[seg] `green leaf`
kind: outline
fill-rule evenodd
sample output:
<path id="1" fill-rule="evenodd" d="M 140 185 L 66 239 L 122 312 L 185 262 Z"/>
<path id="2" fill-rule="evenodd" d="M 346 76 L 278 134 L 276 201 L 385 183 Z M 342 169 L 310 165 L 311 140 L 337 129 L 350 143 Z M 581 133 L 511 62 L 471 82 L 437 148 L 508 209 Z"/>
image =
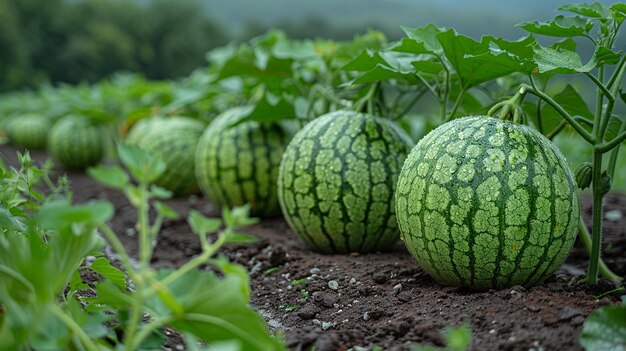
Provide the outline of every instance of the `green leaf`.
<path id="1" fill-rule="evenodd" d="M 94 179 L 99 182 L 110 187 L 117 189 L 124 189 L 128 185 L 129 181 L 129 176 L 124 170 L 119 167 L 113 167 L 97 166 L 95 167 L 91 167 L 87 170 L 87 174 Z"/>
<path id="2" fill-rule="evenodd" d="M 548 36 L 563 37 L 570 37 L 586 35 L 593 27 L 593 22 L 578 16 L 567 17 L 560 15 L 553 19 L 545 22 L 533 21 L 516 25 L 529 32 Z"/>
<path id="3" fill-rule="evenodd" d="M 243 266 L 238 264 L 229 262 L 228 258 L 224 255 L 221 255 L 216 259 L 211 260 L 210 263 L 214 265 L 218 268 L 227 276 L 239 279 L 239 289 L 241 292 L 247 303 L 249 303 L 250 295 L 250 281 L 247 269 Z"/>
<path id="4" fill-rule="evenodd" d="M 165 171 L 166 165 L 164 161 L 150 153 L 147 152 L 134 145 L 129 145 L 121 143 L 117 143 L 117 151 L 121 161 L 130 172 L 135 179 L 140 182 L 146 184 L 153 182 L 157 178 Z"/>
<path id="5" fill-rule="evenodd" d="M 615 52 L 599 44 L 595 49 L 594 56 L 596 63 L 596 68 L 606 64 L 614 64 L 618 63 L 622 55 L 622 51 Z"/>
<path id="6" fill-rule="evenodd" d="M 275 123 L 282 120 L 296 118 L 296 113 L 294 104 L 282 97 L 278 97 L 266 91 L 263 97 L 255 104 L 253 106 L 249 113 L 234 124 L 235 125 L 249 121 L 254 121 L 265 124 Z"/>
<path id="7" fill-rule="evenodd" d="M 154 203 L 154 207 L 158 214 L 168 219 L 176 220 L 180 218 L 180 216 L 174 209 L 163 203 L 158 201 L 157 201 L 155 202 Z"/>
<path id="8" fill-rule="evenodd" d="M 254 243 L 259 241 L 259 238 L 255 236 L 244 233 L 235 232 L 231 232 L 226 235 L 225 242 L 227 243 L 248 244 Z"/>
<path id="9" fill-rule="evenodd" d="M 86 302 L 95 305 L 89 307 L 88 310 L 99 308 L 96 305 L 106 305 L 117 309 L 121 309 L 129 306 L 133 303 L 133 299 L 112 282 L 109 280 L 102 280 L 96 283 L 95 288 L 97 295 L 96 297 L 89 297 L 81 299 Z"/>
<path id="10" fill-rule="evenodd" d="M 380 64 L 386 64 L 385 60 L 381 57 L 380 52 L 376 51 L 369 50 L 365 50 L 341 67 L 341 70 L 350 71 L 367 72 L 375 67 Z"/>
<path id="11" fill-rule="evenodd" d="M 112 320 L 112 316 L 108 315 L 101 311 L 94 311 L 87 313 L 76 299 L 72 298 L 67 301 L 67 308 L 70 316 L 81 328 L 87 335 L 94 339 L 101 338 L 107 334 L 108 330 L 104 323 L 110 322 Z"/>
<path id="12" fill-rule="evenodd" d="M 209 218 L 203 215 L 199 212 L 195 210 L 191 210 L 187 219 L 189 224 L 191 228 L 194 233 L 203 235 L 217 231 L 221 227 L 222 223 L 221 219 L 213 218 Z"/>
<path id="13" fill-rule="evenodd" d="M 433 54 L 437 56 L 442 56 L 444 52 L 443 48 L 438 39 L 438 34 L 443 32 L 444 28 L 439 28 L 432 24 L 422 27 L 414 28 L 402 27 L 403 32 L 404 31 L 408 38 L 415 40 L 418 43 L 422 44 L 424 50 L 428 53 Z M 418 51 L 417 53 L 422 53 Z"/>
<path id="14" fill-rule="evenodd" d="M 35 216 L 36 220 L 47 228 L 59 228 L 83 222 L 97 224 L 103 224 L 112 218 L 114 211 L 114 207 L 108 202 L 102 201 L 72 206 L 68 201 L 60 200 L 44 204 Z"/>
<path id="15" fill-rule="evenodd" d="M 246 296 L 241 288 L 243 283 L 240 276 L 226 271 L 223 278 L 217 278 L 214 273 L 203 271 L 195 270 L 189 272 L 169 285 L 172 293 L 183 306 L 184 312 L 172 322 L 171 326 L 182 333 L 190 333 L 210 344 L 231 340 L 239 340 L 242 346 L 242 350 L 263 351 L 284 350 L 284 346 L 267 332 L 267 328 L 262 318 L 249 307 Z M 157 302 L 153 300 L 148 303 Z"/>
<path id="16" fill-rule="evenodd" d="M 566 11 L 579 14 L 583 16 L 595 18 L 606 18 L 610 16 L 611 12 L 609 8 L 604 6 L 598 2 L 591 4 L 582 3 L 574 4 L 567 4 L 562 6 L 557 9 L 559 10 Z"/>
<path id="17" fill-rule="evenodd" d="M 154 198 L 161 199 L 167 199 L 171 198 L 173 194 L 171 191 L 153 184 L 150 187 L 150 193 Z"/>
<path id="18" fill-rule="evenodd" d="M 0 205 L 0 228 L 6 229 L 19 230 L 25 230 L 25 225 L 18 220 L 2 205 Z"/>
<path id="19" fill-rule="evenodd" d="M 478 42 L 473 39 L 463 35 L 458 34 L 453 28 L 449 30 L 438 34 L 437 37 L 448 59 L 458 75 L 464 87 L 466 88 L 516 72 L 530 70 L 529 64 L 527 60 L 522 60 L 506 51 L 497 49 L 497 44 L 504 45 L 504 40 L 497 41 L 492 37 L 483 37 L 482 41 Z M 521 46 L 529 45 L 533 39 L 526 38 L 516 45 Z M 510 49 L 515 47 L 513 43 L 508 43 Z"/>
<path id="20" fill-rule="evenodd" d="M 579 338 L 580 344 L 587 350 L 592 351 L 622 351 L 626 350 L 626 316 L 626 305 L 621 305 L 617 306 L 604 306 L 592 312 L 584 323 L 583 328 L 580 334 Z"/>
<path id="21" fill-rule="evenodd" d="M 444 336 L 447 345 L 447 349 L 451 351 L 463 351 L 468 349 L 471 344 L 472 340 L 472 333 L 467 325 L 463 325 L 456 327 L 450 327 L 445 330 Z"/>
<path id="22" fill-rule="evenodd" d="M 626 3 L 615 3 L 610 6 L 610 8 L 612 12 L 611 16 L 619 23 L 621 24 L 626 18 Z"/>
<path id="23" fill-rule="evenodd" d="M 104 257 L 100 257 L 95 259 L 89 267 L 90 268 L 115 284 L 119 288 L 124 291 L 126 288 L 126 275 L 120 270 L 112 265 L 108 259 Z"/>
<path id="24" fill-rule="evenodd" d="M 583 65 L 581 58 L 576 52 L 565 49 L 544 47 L 537 46 L 534 50 L 534 59 L 538 67 L 539 73 L 545 73 L 547 72 L 569 74 L 574 73 L 584 73 L 590 71 L 596 67 L 596 62 L 594 57 L 588 63 Z"/>
<path id="25" fill-rule="evenodd" d="M 253 218 L 249 216 L 250 212 L 250 207 L 248 204 L 243 206 L 235 207 L 232 209 L 226 208 L 228 207 L 223 208 L 222 213 L 223 220 L 227 227 L 233 228 L 242 227 L 258 223 L 258 218 Z"/>

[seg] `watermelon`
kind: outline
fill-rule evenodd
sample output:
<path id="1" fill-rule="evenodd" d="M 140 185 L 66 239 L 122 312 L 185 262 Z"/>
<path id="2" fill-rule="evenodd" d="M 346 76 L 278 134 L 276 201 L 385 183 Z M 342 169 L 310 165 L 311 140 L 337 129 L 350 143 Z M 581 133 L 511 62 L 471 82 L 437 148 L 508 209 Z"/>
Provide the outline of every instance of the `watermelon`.
<path id="1" fill-rule="evenodd" d="M 226 206 L 231 207 L 249 204 L 252 216 L 271 217 L 280 213 L 276 191 L 276 179 L 282 154 L 291 136 L 290 131 L 280 124 L 261 124 L 255 121 L 240 121 L 251 112 L 250 107 L 234 107 L 220 114 L 206 129 L 200 139 L 196 151 L 196 177 L 201 190 L 209 200 L 219 207 Z"/>
<path id="2" fill-rule="evenodd" d="M 439 126 L 422 139 L 409 154 L 400 174 L 396 199 L 398 220 L 403 239 L 410 253 L 430 276 L 443 283 L 477 290 L 500 289 L 516 285 L 528 287 L 537 284 L 554 272 L 566 258 L 575 240 L 580 215 L 576 181 L 563 155 L 549 140 L 532 128 L 485 116 L 475 116 L 457 119 Z"/>
<path id="3" fill-rule="evenodd" d="M 48 132 L 50 129 L 51 124 L 49 120 L 42 116 L 34 114 L 27 114 L 18 117 L 14 117 L 5 124 L 5 130 L 10 141 L 15 145 L 29 149 L 42 149 L 46 148 Z"/>
<path id="4" fill-rule="evenodd" d="M 75 169 L 81 169 L 98 164 L 102 160 L 104 153 L 106 139 L 101 128 L 86 118 L 78 116 L 68 116 L 55 123 L 50 131 L 48 139 L 48 150 L 56 161 L 66 168 Z"/>
<path id="5" fill-rule="evenodd" d="M 199 190 L 195 176 L 195 152 L 198 141 L 205 127 L 203 123 L 195 119 L 183 117 L 174 117 L 170 118 L 152 118 L 142 120 L 133 126 L 126 138 L 126 143 L 134 145 L 162 159 L 166 164 L 166 171 L 154 181 L 155 184 L 170 191 L 176 196 L 192 194 Z"/>
<path id="6" fill-rule="evenodd" d="M 278 181 L 278 193 L 282 211 L 289 225 L 313 250 L 323 253 L 364 253 L 384 249 L 397 241 L 399 234 L 395 213 L 394 198 L 395 185 L 403 162 L 413 145 L 407 134 L 390 120 L 351 111 L 335 111 L 317 118 L 309 123 L 295 135 L 284 154 L 280 167 Z"/>

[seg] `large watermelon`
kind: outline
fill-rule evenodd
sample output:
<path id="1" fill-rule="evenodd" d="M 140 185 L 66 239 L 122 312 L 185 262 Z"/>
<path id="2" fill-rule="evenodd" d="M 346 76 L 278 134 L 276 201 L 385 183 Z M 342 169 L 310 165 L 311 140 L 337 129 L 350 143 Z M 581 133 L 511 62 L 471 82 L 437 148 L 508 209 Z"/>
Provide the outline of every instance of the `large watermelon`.
<path id="1" fill-rule="evenodd" d="M 291 227 L 314 250 L 324 253 L 370 252 L 388 247 L 398 239 L 399 235 L 395 213 L 394 198 L 395 185 L 402 164 L 413 144 L 407 134 L 391 121 L 381 118 L 350 111 L 336 111 L 320 117 L 309 123 L 295 135 L 284 154 L 279 173 L 278 183 L 279 199 L 284 216 Z"/>
<path id="2" fill-rule="evenodd" d="M 553 273 L 566 258 L 574 242 L 579 218 L 579 207 L 576 183 L 563 155 L 550 141 L 533 129 L 494 118 L 481 116 L 461 118 L 441 125 L 422 139 L 410 153 L 399 177 L 396 198 L 398 222 L 407 248 L 420 265 L 432 276 L 443 283 L 475 289 L 503 288 L 515 285 L 532 286 Z"/>
<path id="3" fill-rule="evenodd" d="M 51 124 L 47 118 L 36 114 L 26 114 L 24 115 L 11 118 L 5 125 L 5 130 L 9 139 L 13 144 L 29 149 L 43 149 L 46 147 L 48 134 Z"/>
<path id="4" fill-rule="evenodd" d="M 239 122 L 250 113 L 249 107 L 236 107 L 223 112 L 207 127 L 198 144 L 196 152 L 196 173 L 199 186 L 208 199 L 218 206 L 240 206 L 249 203 L 252 215 L 264 217 L 274 216 L 280 213 L 276 192 L 276 179 L 282 154 L 292 134 L 279 124 L 263 124 L 253 121 Z"/>
<path id="5" fill-rule="evenodd" d="M 136 145 L 140 148 L 162 159 L 166 164 L 166 171 L 153 183 L 170 191 L 176 196 L 189 194 L 199 191 L 195 175 L 195 152 L 198 141 L 205 127 L 204 123 L 194 119 L 183 117 L 173 117 L 171 118 L 155 118 L 145 119 L 137 123 L 131 130 L 125 139 L 127 143 Z"/>
<path id="6" fill-rule="evenodd" d="M 92 123 L 89 119 L 79 116 L 69 116 L 55 123 L 50 131 L 48 139 L 48 150 L 56 161 L 66 168 L 77 169 L 82 169 L 97 164 L 102 160 L 104 153 L 106 139 L 103 132 L 102 128 Z"/>

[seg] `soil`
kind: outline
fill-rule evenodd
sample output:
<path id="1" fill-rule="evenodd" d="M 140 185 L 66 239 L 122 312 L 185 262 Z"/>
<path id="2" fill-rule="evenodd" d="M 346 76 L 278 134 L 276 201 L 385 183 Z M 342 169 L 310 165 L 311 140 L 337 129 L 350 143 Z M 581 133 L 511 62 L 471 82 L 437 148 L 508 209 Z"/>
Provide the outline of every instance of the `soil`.
<path id="1" fill-rule="evenodd" d="M 264 220 L 244 230 L 260 239 L 256 244 L 227 246 L 223 250 L 231 259 L 247 267 L 251 275 L 252 305 L 266 320 L 272 330 L 283 333 L 289 350 L 369 350 L 379 347 L 384 350 L 410 350 L 414 344 L 443 346 L 443 333 L 448 326 L 468 322 L 473 334 L 471 350 L 580 350 L 578 335 L 588 314 L 602 305 L 619 303 L 619 293 L 610 294 L 598 300 L 594 297 L 616 287 L 604 279 L 595 288 L 580 283 L 588 264 L 584 250 L 578 242 L 567 260 L 557 272 L 536 287 L 528 289 L 518 286 L 498 291 L 474 292 L 438 284 L 420 268 L 400 242 L 388 251 L 364 255 L 322 255 L 310 251 L 281 218 Z M 103 198 L 115 204 L 116 214 L 111 225 L 130 252 L 136 252 L 135 211 L 120 193 L 101 186 L 82 173 L 68 171 L 76 203 Z M 615 192 L 607 195 L 605 205 L 606 213 L 603 250 L 605 262 L 619 275 L 626 276 L 626 195 Z M 156 267 L 178 267 L 200 252 L 200 244 L 183 219 L 164 222 L 152 263 Z M 218 211 L 201 196 L 167 201 L 184 217 L 192 208 L 212 217 L 219 215 Z M 590 223 L 591 208 L 589 195 L 583 194 L 581 201 L 586 222 Z M 15 147 L 2 144 L 0 152 L 15 164 Z M 173 331 L 167 331 L 171 336 L 165 349 L 181 349 Z M 48 156 L 42 152 L 31 153 L 35 160 L 42 161 Z"/>

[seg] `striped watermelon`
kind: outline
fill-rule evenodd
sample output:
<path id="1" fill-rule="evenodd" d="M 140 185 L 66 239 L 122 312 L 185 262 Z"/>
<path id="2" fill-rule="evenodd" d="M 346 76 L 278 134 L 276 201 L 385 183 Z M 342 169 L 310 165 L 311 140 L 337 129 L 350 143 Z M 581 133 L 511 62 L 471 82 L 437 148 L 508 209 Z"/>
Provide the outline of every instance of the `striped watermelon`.
<path id="1" fill-rule="evenodd" d="M 42 116 L 34 114 L 28 114 L 17 117 L 14 117 L 5 124 L 5 130 L 10 141 L 15 145 L 29 149 L 43 149 L 46 147 L 48 134 L 51 124 L 49 120 Z"/>
<path id="2" fill-rule="evenodd" d="M 413 144 L 406 133 L 389 120 L 350 111 L 336 111 L 315 119 L 298 132 L 288 146 L 281 163 L 278 180 L 279 199 L 283 214 L 291 227 L 314 250 L 325 253 L 369 252 L 385 248 L 394 243 L 399 237 L 393 199 L 396 181 L 402 164 Z"/>
<path id="3" fill-rule="evenodd" d="M 250 204 L 251 213 L 256 216 L 267 217 L 280 214 L 276 192 L 276 180 L 281 157 L 291 135 L 287 129 L 277 124 L 266 125 L 253 121 L 248 121 L 236 124 L 251 111 L 248 107 L 236 107 L 223 112 L 206 129 L 200 139 L 196 152 L 196 175 L 199 186 L 208 199 L 218 206 L 226 206 L 230 207 Z"/>
<path id="4" fill-rule="evenodd" d="M 481 116 L 461 118 L 441 125 L 421 140 L 407 158 L 399 178 L 396 198 L 398 222 L 407 248 L 420 265 L 435 279 L 447 284 L 482 290 L 491 288 L 498 289 L 515 285 L 532 286 L 553 273 L 566 258 L 574 242 L 579 218 L 579 207 L 576 183 L 563 155 L 553 144 L 534 129 L 493 118 Z"/>
<path id="5" fill-rule="evenodd" d="M 126 139 L 127 143 L 136 145 L 140 148 L 162 159 L 167 164 L 165 172 L 153 183 L 170 191 L 176 196 L 185 195 L 197 192 L 198 188 L 195 176 L 195 152 L 198 141 L 205 127 L 203 123 L 194 119 L 183 117 L 174 117 L 172 118 L 153 118 L 141 120 L 130 131 Z"/>
<path id="6" fill-rule="evenodd" d="M 86 118 L 78 116 L 69 116 L 57 122 L 50 131 L 48 139 L 48 150 L 56 161 L 66 168 L 75 169 L 82 169 L 97 164 L 102 160 L 104 153 L 106 139 L 104 136 L 102 128 L 93 124 Z"/>

